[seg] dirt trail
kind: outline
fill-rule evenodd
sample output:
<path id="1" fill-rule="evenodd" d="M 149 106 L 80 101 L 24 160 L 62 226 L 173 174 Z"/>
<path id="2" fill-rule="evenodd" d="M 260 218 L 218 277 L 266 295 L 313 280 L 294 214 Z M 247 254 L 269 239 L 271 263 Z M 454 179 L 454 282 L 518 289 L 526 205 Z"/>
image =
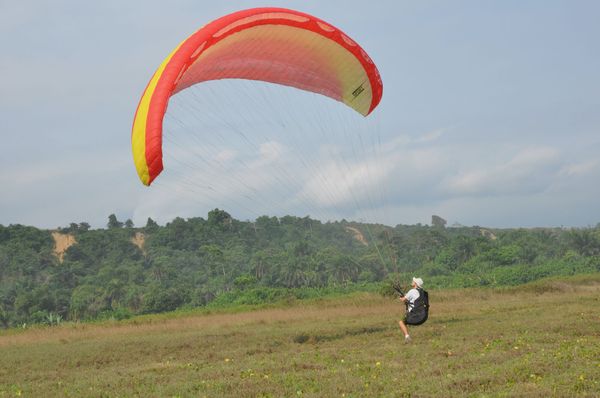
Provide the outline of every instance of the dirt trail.
<path id="1" fill-rule="evenodd" d="M 61 263 L 63 262 L 65 252 L 71 246 L 76 243 L 75 237 L 70 234 L 64 234 L 56 231 L 52 232 L 52 236 L 55 242 L 54 253 L 58 258 Z"/>

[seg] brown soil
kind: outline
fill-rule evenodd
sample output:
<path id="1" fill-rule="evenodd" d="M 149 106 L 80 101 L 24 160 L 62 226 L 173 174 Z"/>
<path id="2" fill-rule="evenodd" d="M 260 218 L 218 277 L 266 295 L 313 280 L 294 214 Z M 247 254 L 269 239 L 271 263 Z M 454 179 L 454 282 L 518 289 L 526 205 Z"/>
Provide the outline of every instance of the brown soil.
<path id="1" fill-rule="evenodd" d="M 144 246 L 145 242 L 145 236 L 144 234 L 140 232 L 136 232 L 136 234 L 132 238 L 131 240 L 134 245 L 135 245 L 145 254 Z"/>
<path id="2" fill-rule="evenodd" d="M 348 227 L 348 226 L 344 228 L 349 232 L 353 233 L 353 237 L 358 241 L 363 244 L 363 245 L 368 246 L 368 243 L 361 232 L 357 229 L 353 227 Z"/>
<path id="3" fill-rule="evenodd" d="M 66 251 L 69 247 L 76 243 L 74 236 L 70 234 L 63 234 L 55 231 L 51 233 L 55 243 L 54 253 L 58 258 L 60 262 L 62 262 Z"/>
<path id="4" fill-rule="evenodd" d="M 492 232 L 486 229 L 481 228 L 480 231 L 481 235 L 487 238 L 492 240 L 496 240 L 498 238 Z"/>

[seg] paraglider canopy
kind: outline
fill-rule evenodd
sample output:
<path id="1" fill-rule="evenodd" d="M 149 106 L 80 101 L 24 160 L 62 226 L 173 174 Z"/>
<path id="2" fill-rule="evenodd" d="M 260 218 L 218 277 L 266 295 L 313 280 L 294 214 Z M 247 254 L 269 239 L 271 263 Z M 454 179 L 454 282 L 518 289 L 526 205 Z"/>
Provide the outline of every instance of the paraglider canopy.
<path id="1" fill-rule="evenodd" d="M 324 95 L 341 102 L 366 116 L 378 105 L 382 95 L 383 87 L 378 70 L 368 55 L 358 44 L 337 28 L 311 15 L 283 8 L 255 8 L 230 14 L 205 25 L 177 46 L 158 68 L 145 89 L 135 115 L 132 132 L 132 148 L 135 165 L 141 181 L 146 185 L 150 185 L 163 169 L 162 158 L 162 125 L 168 102 L 171 96 L 195 84 L 211 80 L 228 79 L 247 79 L 280 84 Z"/>

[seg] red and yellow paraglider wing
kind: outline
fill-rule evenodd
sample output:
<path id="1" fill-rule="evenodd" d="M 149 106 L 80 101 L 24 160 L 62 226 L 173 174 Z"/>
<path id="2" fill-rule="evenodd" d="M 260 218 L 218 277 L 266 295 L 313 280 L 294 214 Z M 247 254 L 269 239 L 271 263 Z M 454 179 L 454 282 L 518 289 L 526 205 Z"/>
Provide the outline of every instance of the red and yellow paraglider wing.
<path id="1" fill-rule="evenodd" d="M 234 13 L 216 20 L 202 28 L 183 42 L 168 56 L 155 73 L 147 87 L 137 109 L 132 132 L 132 145 L 134 160 L 140 178 L 145 185 L 149 185 L 162 170 L 162 122 L 170 96 L 188 87 L 204 81 L 236 78 L 262 81 L 280 84 L 318 93 L 342 102 L 366 116 L 378 105 L 382 95 L 382 83 L 376 67 L 363 49 L 341 31 L 321 20 L 304 13 L 278 8 L 259 8 Z"/>
<path id="2" fill-rule="evenodd" d="M 135 165 L 139 176 L 142 182 L 147 186 L 159 174 L 162 169 L 161 149 L 162 141 L 161 137 L 162 129 L 162 121 L 160 129 L 152 134 L 152 131 L 148 129 L 148 125 L 154 124 L 149 121 L 150 102 L 158 97 L 156 88 L 159 80 L 172 57 L 179 50 L 179 45 L 163 62 L 154 74 L 147 86 L 141 99 L 135 114 L 132 132 L 132 149 Z M 150 178 L 150 171 L 152 168 L 154 176 Z M 154 131 L 157 127 L 155 123 L 154 127 Z M 152 120 L 157 116 L 154 114 Z"/>

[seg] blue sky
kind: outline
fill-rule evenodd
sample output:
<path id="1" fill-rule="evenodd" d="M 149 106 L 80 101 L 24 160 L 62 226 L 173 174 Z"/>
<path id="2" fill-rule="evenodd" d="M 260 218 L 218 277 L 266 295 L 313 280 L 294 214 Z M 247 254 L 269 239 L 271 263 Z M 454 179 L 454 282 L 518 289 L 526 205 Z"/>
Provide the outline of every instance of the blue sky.
<path id="1" fill-rule="evenodd" d="M 375 128 L 384 148 L 372 159 L 353 156 L 343 170 L 335 168 L 320 147 L 311 154 L 320 175 L 336 185 L 326 198 L 298 162 L 288 162 L 287 174 L 298 180 L 295 193 L 304 196 L 306 207 L 292 197 L 274 212 L 383 222 L 387 224 L 430 223 L 432 213 L 461 224 L 496 227 L 587 226 L 600 222 L 600 73 L 600 54 L 598 50 L 600 3 L 593 1 L 422 1 L 272 1 L 270 5 L 292 8 L 320 17 L 345 31 L 363 46 L 376 63 L 384 81 L 384 98 L 365 128 Z M 3 143 L 0 164 L 0 225 L 17 223 L 52 228 L 84 221 L 101 228 L 111 213 L 142 226 L 149 216 L 163 223 L 175 217 L 205 216 L 212 207 L 224 207 L 237 218 L 249 219 L 270 209 L 255 198 L 244 203 L 239 187 L 223 187 L 218 195 L 208 198 L 195 190 L 181 193 L 171 188 L 144 188 L 138 181 L 130 154 L 130 129 L 137 102 L 153 71 L 176 44 L 207 22 L 236 10 L 265 5 L 254 1 L 143 1 L 120 2 L 32 1 L 12 2 L 0 0 L 0 134 Z M 261 175 L 261 196 L 282 200 L 269 184 L 269 160 L 293 149 L 289 143 L 257 139 L 253 176 Z M 354 186 L 355 209 L 345 205 L 343 187 L 361 178 L 361 166 L 369 163 L 378 187 Z M 381 201 L 366 207 L 361 190 L 376 189 Z M 217 170 L 202 171 L 212 179 L 227 181 Z M 221 150 L 219 157 L 244 156 L 233 150 Z"/>

